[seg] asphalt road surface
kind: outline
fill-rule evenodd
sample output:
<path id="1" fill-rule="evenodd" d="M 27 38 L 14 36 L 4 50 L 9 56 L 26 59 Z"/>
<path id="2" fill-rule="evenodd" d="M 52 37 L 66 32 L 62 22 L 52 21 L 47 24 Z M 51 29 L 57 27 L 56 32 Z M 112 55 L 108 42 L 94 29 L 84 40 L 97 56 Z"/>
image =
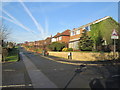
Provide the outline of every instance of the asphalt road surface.
<path id="1" fill-rule="evenodd" d="M 40 55 L 28 52 L 21 48 L 19 51 L 23 53 L 20 55 L 20 61 L 12 63 L 4 63 L 3 66 L 3 74 L 2 87 L 4 88 L 8 87 L 23 88 L 66 88 L 88 88 L 90 89 L 91 82 L 96 79 L 100 79 L 99 80 L 102 86 L 98 85 L 98 87 L 105 87 L 105 83 L 106 78 L 110 76 L 110 73 L 116 73 L 117 72 L 116 68 L 114 71 L 112 68 L 111 72 L 107 71 L 109 70 L 102 67 L 104 66 L 85 66 L 87 67 L 83 72 L 77 73 L 75 72 L 78 67 L 79 69 L 79 65 L 72 65 L 60 63 L 50 60 L 45 58 Z"/>

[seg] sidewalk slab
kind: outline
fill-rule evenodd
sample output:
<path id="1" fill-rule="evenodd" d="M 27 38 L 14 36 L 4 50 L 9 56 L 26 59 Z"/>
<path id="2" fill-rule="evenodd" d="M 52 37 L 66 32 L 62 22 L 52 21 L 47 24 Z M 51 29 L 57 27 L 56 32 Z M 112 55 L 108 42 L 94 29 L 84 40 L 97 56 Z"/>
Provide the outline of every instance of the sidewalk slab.
<path id="1" fill-rule="evenodd" d="M 21 54 L 25 65 L 28 73 L 30 77 L 32 82 L 33 88 L 57 88 L 57 87 L 52 81 L 51 82 L 47 76 L 46 76 L 38 69 L 37 68 L 30 60 L 30 59 L 25 56 L 21 51 L 20 54 Z"/>

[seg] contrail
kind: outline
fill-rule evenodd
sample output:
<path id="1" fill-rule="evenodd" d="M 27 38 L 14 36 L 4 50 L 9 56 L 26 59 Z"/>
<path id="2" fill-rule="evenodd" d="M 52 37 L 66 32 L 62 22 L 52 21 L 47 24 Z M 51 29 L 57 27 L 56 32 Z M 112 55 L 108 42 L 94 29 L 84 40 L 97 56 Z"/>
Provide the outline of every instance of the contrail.
<path id="1" fill-rule="evenodd" d="M 32 31 L 23 25 L 19 23 L 17 23 L 10 19 L 3 16 L 0 16 L 2 18 L 15 24 L 21 27 L 27 31 L 31 32 L 32 34 L 38 38 L 35 33 L 35 32 Z"/>
<path id="2" fill-rule="evenodd" d="M 35 24 L 37 28 L 41 33 L 42 34 L 42 38 L 44 38 L 44 32 L 42 31 L 44 31 L 42 27 L 36 20 L 33 16 L 32 14 L 22 1 L 23 0 L 19 0 L 21 4 L 25 10 L 31 18 Z"/>
<path id="3" fill-rule="evenodd" d="M 20 22 L 7 12 L 6 11 L 2 9 L 2 11 L 0 8 L 1 11 L 7 15 L 12 19 L 17 22 L 15 23 L 16 25 L 16 23 L 20 25 L 18 26 L 20 26 L 28 31 L 33 32 L 31 33 L 36 33 L 34 32 L 22 24 L 20 23 L 22 22 Z M 11 21 L 8 17 L 7 20 L 9 19 L 9 21 L 14 22 L 12 21 Z M 5 19 L 7 18 L 5 17 L 4 17 Z"/>

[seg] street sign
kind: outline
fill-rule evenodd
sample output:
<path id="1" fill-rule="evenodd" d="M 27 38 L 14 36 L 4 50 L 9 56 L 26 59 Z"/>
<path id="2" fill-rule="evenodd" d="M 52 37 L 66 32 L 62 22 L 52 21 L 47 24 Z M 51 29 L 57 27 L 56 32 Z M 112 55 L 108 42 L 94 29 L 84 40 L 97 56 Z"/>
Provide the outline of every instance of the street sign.
<path id="1" fill-rule="evenodd" d="M 116 29 L 114 29 L 111 36 L 111 39 L 119 39 L 119 37 L 116 31 L 114 30 Z"/>
<path id="2" fill-rule="evenodd" d="M 114 54 L 114 60 L 115 58 L 116 46 L 116 44 L 115 39 L 119 39 L 119 37 L 115 29 L 114 29 L 112 33 L 111 38 L 112 39 L 114 40 L 114 52 L 113 50 Z"/>

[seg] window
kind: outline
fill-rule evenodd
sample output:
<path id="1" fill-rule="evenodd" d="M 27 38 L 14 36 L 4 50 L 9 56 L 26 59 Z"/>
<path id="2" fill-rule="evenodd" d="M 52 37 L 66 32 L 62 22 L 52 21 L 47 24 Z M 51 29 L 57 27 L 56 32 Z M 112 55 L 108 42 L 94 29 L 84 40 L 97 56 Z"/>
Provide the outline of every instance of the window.
<path id="1" fill-rule="evenodd" d="M 59 40 L 57 37 L 57 42 Z"/>
<path id="2" fill-rule="evenodd" d="M 76 34 L 80 34 L 80 30 L 78 30 L 77 29 Z"/>
<path id="3" fill-rule="evenodd" d="M 90 31 L 90 26 L 85 27 L 86 30 L 89 31 Z"/>
<path id="4" fill-rule="evenodd" d="M 72 37 L 74 35 L 74 31 L 72 31 L 71 34 Z"/>
<path id="5" fill-rule="evenodd" d="M 59 40 L 62 40 L 62 37 L 60 35 Z"/>

